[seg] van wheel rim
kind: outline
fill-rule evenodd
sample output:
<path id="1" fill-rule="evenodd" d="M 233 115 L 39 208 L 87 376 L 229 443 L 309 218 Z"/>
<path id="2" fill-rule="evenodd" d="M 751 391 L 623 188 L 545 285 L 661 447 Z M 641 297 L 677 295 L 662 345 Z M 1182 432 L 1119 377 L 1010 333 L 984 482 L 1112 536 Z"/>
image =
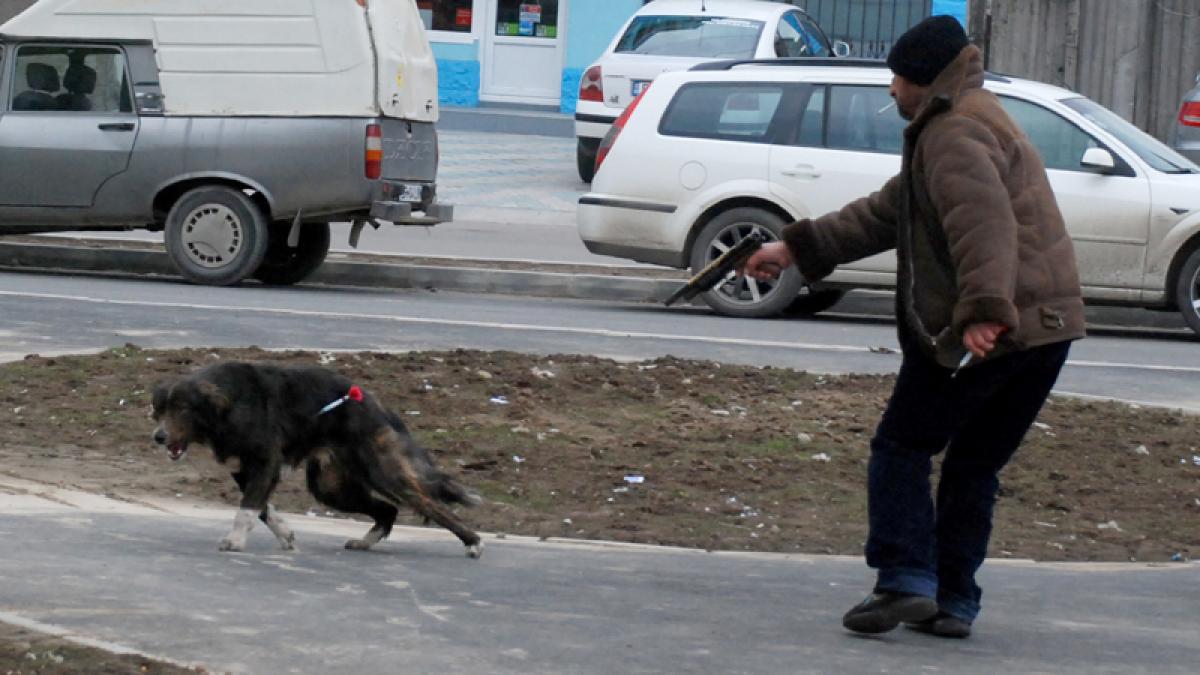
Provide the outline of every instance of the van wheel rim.
<path id="1" fill-rule="evenodd" d="M 215 269 L 227 266 L 236 258 L 244 243 L 244 225 L 236 213 L 227 207 L 219 204 L 206 204 L 195 209 L 186 216 L 183 222 L 181 242 L 189 260 L 201 267 Z"/>
<path id="2" fill-rule="evenodd" d="M 750 306 L 761 303 L 774 293 L 778 285 L 778 281 L 761 281 L 744 275 L 739 278 L 735 272 L 731 272 L 720 285 L 716 286 L 713 290 L 721 295 L 724 300 L 734 304 Z M 730 249 L 747 236 L 757 233 L 767 242 L 777 241 L 777 237 L 771 230 L 754 223 L 734 223 L 722 230 L 710 241 L 705 258 L 706 265 Z"/>

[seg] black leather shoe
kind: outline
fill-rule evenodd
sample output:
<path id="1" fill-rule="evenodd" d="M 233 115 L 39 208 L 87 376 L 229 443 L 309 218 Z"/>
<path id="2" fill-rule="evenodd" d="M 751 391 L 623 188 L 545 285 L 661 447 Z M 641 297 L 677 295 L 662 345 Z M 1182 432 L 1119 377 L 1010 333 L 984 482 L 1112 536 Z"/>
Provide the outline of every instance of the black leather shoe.
<path id="1" fill-rule="evenodd" d="M 855 632 L 871 634 L 887 632 L 895 628 L 902 622 L 920 622 L 933 618 L 939 611 L 935 600 L 925 596 L 888 592 L 880 592 L 868 596 L 864 601 L 847 612 L 843 618 L 843 627 Z"/>
<path id="2" fill-rule="evenodd" d="M 962 639 L 970 636 L 971 630 L 971 623 L 945 612 L 939 611 L 935 616 L 924 621 L 912 622 L 906 622 L 905 627 L 912 630 L 941 637 Z"/>

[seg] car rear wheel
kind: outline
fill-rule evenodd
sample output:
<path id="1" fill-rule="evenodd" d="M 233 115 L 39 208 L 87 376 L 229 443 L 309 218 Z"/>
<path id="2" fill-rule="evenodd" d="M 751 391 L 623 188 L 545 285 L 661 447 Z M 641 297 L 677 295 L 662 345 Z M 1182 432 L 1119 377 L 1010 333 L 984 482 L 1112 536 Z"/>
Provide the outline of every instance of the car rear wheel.
<path id="1" fill-rule="evenodd" d="M 1182 266 L 1175 290 L 1175 301 L 1186 322 L 1193 331 L 1200 335 L 1200 247 L 1196 247 L 1189 255 Z"/>
<path id="2" fill-rule="evenodd" d="M 174 265 L 188 281 L 208 285 L 233 285 L 252 275 L 262 263 L 268 244 L 268 225 L 266 217 L 250 197 L 238 190 L 222 186 L 207 186 L 189 190 L 170 208 L 164 227 L 166 249 Z"/>
<path id="3" fill-rule="evenodd" d="M 715 288 L 701 296 L 710 307 L 724 315 L 740 317 L 766 317 L 778 315 L 795 301 L 804 281 L 794 266 L 785 270 L 774 281 L 761 281 L 743 276 L 735 278 L 733 273 Z M 693 272 L 697 272 L 745 237 L 756 232 L 761 233 L 767 241 L 777 241 L 785 224 L 780 217 L 766 210 L 754 207 L 739 207 L 722 212 L 708 222 L 696 238 L 691 251 L 690 265 Z"/>
<path id="4" fill-rule="evenodd" d="M 580 179 L 586 183 L 591 183 L 594 177 L 595 171 L 595 165 L 600 139 L 583 138 L 577 138 L 577 168 Z"/>
<path id="5" fill-rule="evenodd" d="M 267 251 L 262 263 L 254 273 L 255 278 L 268 285 L 291 285 L 300 282 L 318 269 L 325 259 L 330 248 L 330 227 L 328 223 L 306 223 L 301 226 L 299 240 L 296 247 L 289 247 L 287 240 L 292 225 L 287 222 L 277 222 L 271 225 Z"/>

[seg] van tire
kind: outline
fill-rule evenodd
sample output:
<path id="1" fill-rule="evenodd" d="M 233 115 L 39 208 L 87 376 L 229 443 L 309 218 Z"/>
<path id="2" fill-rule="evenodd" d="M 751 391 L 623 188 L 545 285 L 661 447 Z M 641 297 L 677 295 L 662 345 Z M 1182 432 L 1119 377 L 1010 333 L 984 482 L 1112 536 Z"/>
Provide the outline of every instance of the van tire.
<path id="1" fill-rule="evenodd" d="M 252 276 L 265 284 L 281 286 L 295 284 L 305 279 L 318 269 L 324 261 L 330 248 L 330 223 L 302 223 L 298 245 L 294 248 L 289 247 L 286 241 L 293 225 L 285 220 L 271 224 L 267 251 L 262 263 Z"/>
<path id="2" fill-rule="evenodd" d="M 701 295 L 702 299 L 718 313 L 730 316 L 752 318 L 777 316 L 796 301 L 804 281 L 796 268 L 792 266 L 782 272 L 779 278 L 771 282 L 763 282 L 743 277 L 734 282 L 725 283 Z M 690 253 L 690 267 L 695 274 L 719 255 L 720 249 L 713 245 L 719 241 L 726 249 L 753 232 L 761 232 L 769 242 L 779 240 L 785 223 L 780 217 L 769 211 L 755 207 L 736 207 L 720 213 L 710 220 L 696 237 Z M 752 290 L 756 290 L 761 294 L 758 300 L 753 299 Z"/>
<path id="3" fill-rule="evenodd" d="M 187 191 L 170 209 L 164 225 L 164 235 L 167 252 L 174 265 L 189 282 L 208 285 L 233 285 L 251 276 L 261 265 L 268 247 L 268 220 L 257 205 L 244 192 L 224 186 L 204 186 Z"/>
<path id="4" fill-rule="evenodd" d="M 1181 267 L 1174 294 L 1175 303 L 1189 327 L 1196 333 L 1200 334 L 1200 279 L 1200 246 L 1196 246 L 1191 251 Z"/>
<path id="5" fill-rule="evenodd" d="M 585 183 L 592 183 L 595 172 L 595 164 L 601 139 L 584 138 L 580 137 L 577 140 L 577 169 L 580 179 Z"/>

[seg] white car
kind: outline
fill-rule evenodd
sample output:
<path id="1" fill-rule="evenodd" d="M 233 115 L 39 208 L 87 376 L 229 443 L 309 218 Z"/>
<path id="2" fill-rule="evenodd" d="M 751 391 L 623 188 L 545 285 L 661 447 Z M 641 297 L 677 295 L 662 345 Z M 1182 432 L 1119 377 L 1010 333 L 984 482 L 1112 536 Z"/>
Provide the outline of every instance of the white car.
<path id="1" fill-rule="evenodd" d="M 903 122 L 887 92 L 892 74 L 881 61 L 837 59 L 716 63 L 660 76 L 616 124 L 604 145 L 592 191 L 579 198 L 578 225 L 581 238 L 591 252 L 673 267 L 699 269 L 742 237 L 756 230 L 774 240 L 788 221 L 825 214 L 874 191 L 899 171 Z M 1180 310 L 1191 328 L 1200 333 L 1200 167 L 1096 103 L 1066 89 L 1026 80 L 989 75 L 986 83 L 1039 149 L 1075 246 L 1085 299 L 1093 303 Z M 894 287 L 896 258 L 890 252 L 839 267 L 819 288 L 805 288 L 794 269 L 773 284 L 733 277 L 703 297 L 718 312 L 738 316 L 770 316 L 788 309 L 809 313 L 830 307 L 848 287 Z"/>
<path id="2" fill-rule="evenodd" d="M 850 47 L 844 43 L 831 44 L 816 22 L 801 10 L 786 3 L 755 0 L 654 0 L 638 10 L 622 28 L 599 59 L 586 70 L 581 80 L 576 112 L 577 164 L 580 177 L 585 183 L 592 180 L 597 149 L 613 121 L 646 84 L 663 72 L 687 69 L 704 61 L 747 58 L 825 56 L 848 53 Z"/>

